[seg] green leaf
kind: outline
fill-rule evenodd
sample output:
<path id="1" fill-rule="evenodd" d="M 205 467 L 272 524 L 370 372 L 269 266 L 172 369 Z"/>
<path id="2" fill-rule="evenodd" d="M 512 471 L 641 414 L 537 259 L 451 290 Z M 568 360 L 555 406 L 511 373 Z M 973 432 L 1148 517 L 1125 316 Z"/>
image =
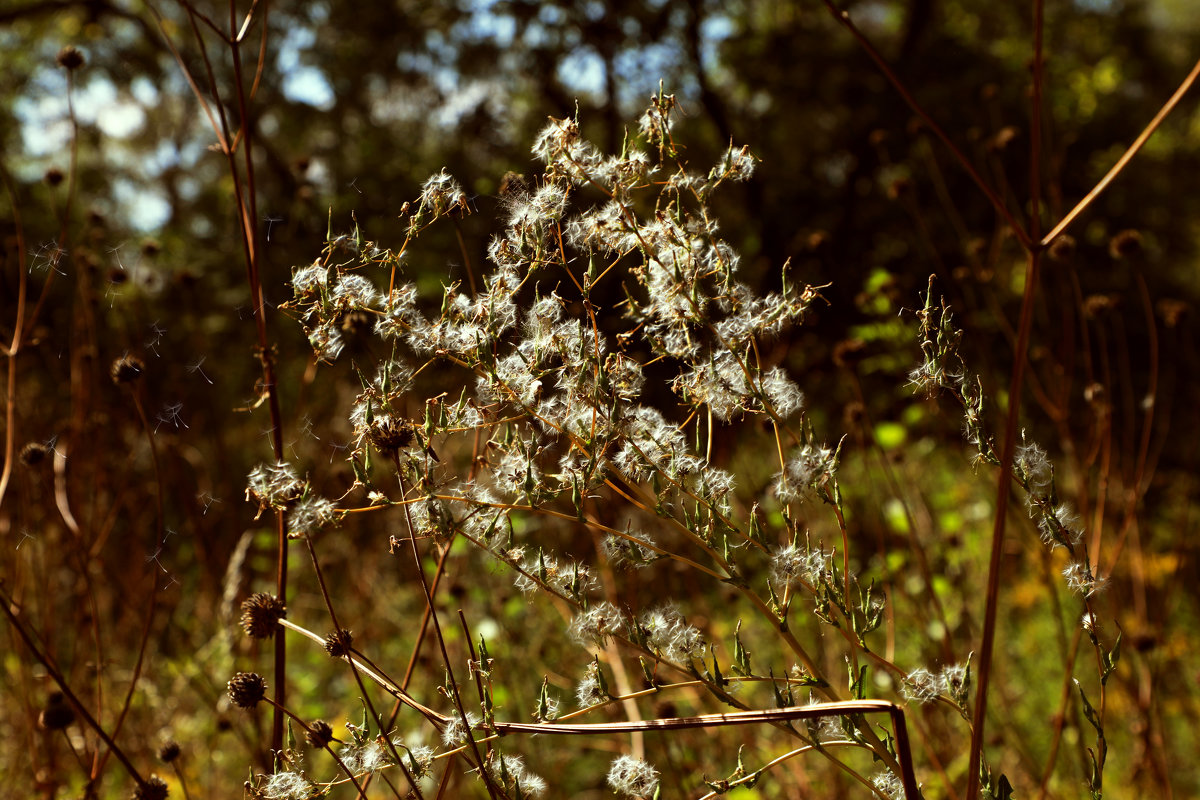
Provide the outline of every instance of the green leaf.
<path id="1" fill-rule="evenodd" d="M 847 665 L 849 677 L 849 689 L 851 696 L 855 699 L 865 699 L 866 695 L 866 680 L 868 669 L 868 665 L 864 664 L 856 671 L 847 658 Z"/>
<path id="2" fill-rule="evenodd" d="M 731 668 L 734 673 L 743 676 L 751 676 L 750 653 L 745 648 L 740 637 L 741 620 L 739 619 L 735 628 L 734 657 L 733 663 Z"/>
<path id="3" fill-rule="evenodd" d="M 1123 635 L 1123 631 L 1118 631 L 1118 635 L 1113 647 L 1110 651 L 1106 652 L 1101 649 L 1101 686 L 1105 685 L 1108 679 L 1115 670 L 1117 666 L 1120 656 L 1120 651 Z"/>
<path id="4" fill-rule="evenodd" d="M 780 682 L 774 680 L 773 669 L 769 671 L 769 675 L 777 708 L 786 708 L 794 706 L 794 700 L 791 688 L 791 684 L 785 680 L 782 682 L 783 689 L 780 688 Z"/>
<path id="5" fill-rule="evenodd" d="M 1090 702 L 1078 679 L 1073 679 L 1080 697 L 1085 717 L 1102 737 L 1103 731 L 1102 723 L 1096 711 Z"/>

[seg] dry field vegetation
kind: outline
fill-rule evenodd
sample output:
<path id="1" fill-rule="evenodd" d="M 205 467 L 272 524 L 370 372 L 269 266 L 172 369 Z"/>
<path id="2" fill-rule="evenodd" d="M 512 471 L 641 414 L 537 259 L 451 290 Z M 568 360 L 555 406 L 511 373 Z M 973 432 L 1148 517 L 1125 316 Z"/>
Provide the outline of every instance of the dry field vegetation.
<path id="1" fill-rule="evenodd" d="M 839 317 L 836 270 L 821 274 L 805 252 L 756 274 L 718 218 L 723 202 L 773 169 L 751 142 L 729 142 L 711 163 L 689 157 L 689 120 L 669 85 L 659 89 L 611 152 L 588 141 L 586 114 L 549 119 L 533 142 L 527 175 L 506 174 L 488 205 L 446 169 L 397 189 L 387 224 L 336 206 L 284 286 L 271 284 L 254 129 L 244 126 L 275 42 L 264 4 L 230 7 L 225 23 L 184 2 L 166 18 L 147 5 L 143 23 L 167 42 L 203 113 L 241 263 L 231 289 L 206 297 L 202 275 L 151 281 L 160 245 L 146 240 L 130 270 L 109 268 L 115 234 L 78 179 L 79 125 L 60 166 L 32 185 L 4 171 L 4 464 L 0 479 L 0 606 L 4 613 L 1 773 L 13 793 L 36 797 L 369 797 L 898 798 L 1188 796 L 1200 788 L 1189 754 L 1195 747 L 1193 555 L 1195 477 L 1170 455 L 1194 413 L 1179 365 L 1195 354 L 1188 304 L 1151 289 L 1156 232 L 1112 229 L 1100 247 L 1082 227 L 1114 177 L 1138 182 L 1138 152 L 1190 88 L 1199 64 L 1079 198 L 1061 197 L 1044 139 L 1048 73 L 1041 2 L 1030 6 L 1026 134 L 1006 128 L 980 148 L 1017 160 L 1028 179 L 983 166 L 952 119 L 936 120 L 860 29 L 828 0 L 830 32 L 860 46 L 858 69 L 876 71 L 905 103 L 926 160 L 990 207 L 958 266 L 918 263 L 920 291 L 897 298 L 883 266 L 872 270 L 862 296 L 876 316 L 832 347 L 834 371 L 809 371 L 806 352 Z M 889 198 L 910 213 L 916 252 L 957 203 L 921 186 L 948 184 L 915 171 L 890 171 Z M 896 399 L 881 418 L 862 375 L 891 374 Z M 89 63 L 70 45 L 57 55 L 69 96 Z M 992 318 L 997 337 L 981 345 L 959 319 Z M 1109 292 L 1085 291 L 1095 269 L 1114 274 Z M 831 405 L 828 379 L 839 381 L 855 401 Z"/>

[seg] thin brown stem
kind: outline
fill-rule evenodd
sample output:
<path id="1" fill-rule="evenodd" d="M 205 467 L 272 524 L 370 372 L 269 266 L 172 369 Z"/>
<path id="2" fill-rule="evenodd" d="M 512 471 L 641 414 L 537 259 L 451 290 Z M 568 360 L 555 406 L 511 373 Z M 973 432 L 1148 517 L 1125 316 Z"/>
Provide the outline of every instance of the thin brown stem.
<path id="1" fill-rule="evenodd" d="M 1032 325 L 1033 308 L 1042 252 L 1035 249 L 1029 253 L 1017 344 L 1009 389 L 1007 418 L 998 474 L 997 498 L 985 603 L 985 610 L 970 750 L 967 799 L 972 800 L 978 796 L 983 739 L 987 708 L 987 693 L 990 679 L 997 618 L 1001 566 L 1017 433 L 1019 425 L 1019 408 L 1028 347 Z"/>
<path id="2" fill-rule="evenodd" d="M 1048 233 L 1040 241 L 1041 246 L 1047 246 L 1070 226 L 1108 187 L 1136 155 L 1188 91 L 1200 75 L 1200 61 L 1198 61 L 1171 97 L 1108 172 L 1068 214 Z"/>
<path id="3" fill-rule="evenodd" d="M 967 800 L 978 797 L 981 777 L 980 773 L 990 677 L 997 621 L 1001 564 L 1020 410 L 1020 403 L 1043 245 L 1036 243 L 1040 230 L 1040 180 L 1043 62 L 1043 0 L 1033 0 L 1033 60 L 1030 153 L 1030 199 L 1031 213 L 1029 236 L 1021 239 L 1028 252 L 1028 264 L 1008 399 L 1008 411 L 999 467 L 995 525 L 993 530 L 979 668 L 969 754 Z"/>
<path id="4" fill-rule="evenodd" d="M 347 659 L 364 703 L 393 757 L 408 778 L 410 786 L 415 790 L 417 785 L 406 768 L 395 745 L 387 734 L 383 721 L 368 693 L 353 659 Z M 335 636 L 340 636 L 343 629 L 338 619 L 324 575 L 315 551 L 311 536 L 305 534 L 303 538 L 313 566 L 315 575 L 332 624 Z"/>

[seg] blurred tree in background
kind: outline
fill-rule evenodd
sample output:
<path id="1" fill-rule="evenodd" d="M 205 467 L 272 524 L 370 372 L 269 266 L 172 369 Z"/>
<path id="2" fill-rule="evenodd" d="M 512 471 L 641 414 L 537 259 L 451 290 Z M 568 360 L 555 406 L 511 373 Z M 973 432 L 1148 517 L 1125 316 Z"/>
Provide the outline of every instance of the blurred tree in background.
<path id="1" fill-rule="evenodd" d="M 894 494 L 927 515 L 906 519 L 872 490 L 846 492 L 864 549 L 885 569 L 889 544 L 919 528 L 926 532 L 944 591 L 983 584 L 989 475 L 972 476 L 952 410 L 912 396 L 906 375 L 919 360 L 914 321 L 931 274 L 965 329 L 964 353 L 990 396 L 1005 402 L 1026 258 L 989 202 L 822 3 L 769 0 L 321 2 L 263 6 L 265 69 L 253 74 L 262 30 L 255 28 L 243 47 L 243 83 L 256 89 L 245 120 L 226 94 L 223 112 L 252 131 L 262 278 L 284 412 L 287 457 L 324 469 L 331 493 L 351 470 L 341 456 L 350 426 L 332 415 L 358 388 L 344 364 L 340 396 L 327 391 L 294 322 L 272 308 L 288 298 L 292 268 L 311 262 L 329 230 L 397 244 L 405 236 L 400 206 L 443 166 L 467 186 L 471 214 L 426 238 L 405 268 L 430 299 L 481 270 L 505 172 L 531 172 L 530 144 L 548 117 L 579 116 L 585 135 L 607 152 L 621 152 L 627 127 L 661 85 L 682 106 L 688 161 L 705 171 L 731 143 L 748 145 L 762 169 L 714 201 L 723 236 L 739 250 L 746 281 L 770 289 L 787 259 L 799 280 L 828 285 L 817 319 L 772 355 L 802 380 L 819 430 L 847 433 L 846 461 L 869 488 L 891 476 Z M 0 5 L 0 157 L 9 190 L 1 198 L 0 340 L 13 341 L 21 271 L 29 280 L 26 339 L 15 384 L 7 488 L 0 511 L 2 581 L 70 681 L 101 701 L 110 728 L 136 663 L 144 625 L 151 633 L 138 694 L 121 737 L 131 752 L 149 760 L 165 735 L 192 744 L 186 755 L 212 797 L 245 779 L 246 749 L 263 748 L 263 733 L 222 705 L 225 679 L 251 646 L 234 637 L 237 603 L 273 581 L 273 535 L 242 500 L 250 467 L 272 458 L 229 168 L 173 50 L 202 88 L 236 81 L 225 50 L 200 50 L 182 6 L 121 0 L 8 0 Z M 1136 504 L 1138 520 L 1110 534 L 1149 554 L 1111 587 L 1130 655 L 1125 705 L 1130 753 L 1109 777 L 1118 790 L 1197 792 L 1194 664 L 1187 656 L 1197 626 L 1195 521 L 1197 409 L 1196 279 L 1200 114 L 1189 97 L 1112 187 L 1074 225 L 1048 259 L 1036 314 L 1025 410 L 1027 434 L 1061 456 L 1064 482 L 1096 504 L 1078 510 L 1096 521 Z M 1076 0 L 1047 7 L 1043 216 L 1055 223 L 1094 185 L 1180 83 L 1200 48 L 1200 17 L 1189 2 Z M 958 0 L 877 1 L 844 6 L 901 79 L 998 192 L 1017 221 L 1028 219 L 1031 21 L 1025 5 Z M 69 785 L 70 752 L 36 721 L 54 687 L 13 635 L 4 650 L 1 771 L 49 798 Z M 1033 691 L 1023 715 L 1057 708 L 1060 675 L 1035 692 L 1021 683 L 1036 654 L 1012 644 L 1005 682 L 1010 697 Z M 348 523 L 331 572 L 379 547 L 378 531 Z M 372 565 L 340 586 L 348 605 L 401 600 L 373 585 Z M 109 365 L 129 354 L 145 365 L 135 384 L 114 384 Z M 978 631 L 980 608 L 964 606 L 948 613 L 959 633 Z M 947 630 L 900 646 L 937 658 Z M 294 672 L 298 697 L 320 684 L 324 668 Z M 1024 577 L 1011 574 L 1013 615 L 1027 610 Z M 1085 765 L 1074 763 L 1057 796 L 1071 796 Z M 206 0 L 193 7 L 225 25 L 228 10 Z M 83 63 L 63 66 L 66 47 L 77 48 Z M 1037 789 L 1027 758 L 1023 797 Z"/>

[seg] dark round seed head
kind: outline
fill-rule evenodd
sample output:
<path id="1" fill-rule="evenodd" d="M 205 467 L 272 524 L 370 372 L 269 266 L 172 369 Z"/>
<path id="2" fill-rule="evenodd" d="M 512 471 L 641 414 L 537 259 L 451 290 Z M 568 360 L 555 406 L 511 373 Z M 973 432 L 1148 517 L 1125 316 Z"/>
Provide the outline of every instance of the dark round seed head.
<path id="1" fill-rule="evenodd" d="M 110 371 L 111 378 L 115 384 L 126 384 L 135 382 L 141 378 L 145 370 L 145 363 L 135 356 L 125 355 L 113 362 Z"/>
<path id="2" fill-rule="evenodd" d="M 169 790 L 167 783 L 156 775 L 152 775 L 136 788 L 132 796 L 133 800 L 165 800 L 168 798 Z"/>
<path id="3" fill-rule="evenodd" d="M 50 448 L 41 443 L 31 442 L 23 447 L 19 455 L 19 459 L 24 466 L 28 467 L 32 467 L 41 463 L 50 452 Z"/>
<path id="4" fill-rule="evenodd" d="M 381 417 L 373 422 L 368 431 L 368 436 L 371 442 L 381 453 L 389 455 L 397 450 L 408 446 L 412 443 L 414 436 L 414 427 L 408 420 L 396 420 L 389 417 Z"/>
<path id="5" fill-rule="evenodd" d="M 77 48 L 68 45 L 60 50 L 56 58 L 56 62 L 62 67 L 70 71 L 77 69 L 83 65 L 85 60 L 83 55 Z"/>
<path id="6" fill-rule="evenodd" d="M 48 696 L 45 708 L 40 712 L 38 720 L 40 726 L 47 730 L 61 730 L 72 724 L 75 720 L 75 714 L 73 709 L 66 701 L 62 692 L 53 692 Z"/>
<path id="7" fill-rule="evenodd" d="M 278 597 L 264 592 L 254 593 L 242 603 L 241 626 L 250 637 L 258 639 L 269 638 L 273 636 L 277 628 L 278 621 L 286 616 L 286 606 Z"/>
<path id="8" fill-rule="evenodd" d="M 1055 239 L 1049 248 L 1049 255 L 1052 260 L 1062 263 L 1070 262 L 1075 254 L 1077 244 L 1075 239 L 1069 235 L 1063 234 Z"/>
<path id="9" fill-rule="evenodd" d="M 324 641 L 324 645 L 327 652 L 331 657 L 339 658 L 349 656 L 353 641 L 353 637 L 352 632 L 346 629 L 340 629 L 328 635 Z"/>
<path id="10" fill-rule="evenodd" d="M 323 720 L 317 720 L 311 724 L 311 728 L 306 734 L 305 738 L 310 745 L 315 748 L 325 748 L 333 739 L 333 732 L 331 726 Z"/>
<path id="11" fill-rule="evenodd" d="M 231 701 L 236 707 L 248 709 L 252 708 L 265 698 L 266 686 L 264 679 L 256 673 L 246 673 L 238 672 L 228 683 L 228 693 Z"/>
<path id="12" fill-rule="evenodd" d="M 181 755 L 181 747 L 175 740 L 169 740 L 160 746 L 157 755 L 160 760 L 165 763 L 170 763 L 175 761 Z"/>
<path id="13" fill-rule="evenodd" d="M 1134 257 L 1140 254 L 1142 250 L 1142 236 L 1138 230 L 1127 229 L 1116 234 L 1110 241 L 1109 245 L 1110 255 L 1115 259 L 1126 259 Z"/>

